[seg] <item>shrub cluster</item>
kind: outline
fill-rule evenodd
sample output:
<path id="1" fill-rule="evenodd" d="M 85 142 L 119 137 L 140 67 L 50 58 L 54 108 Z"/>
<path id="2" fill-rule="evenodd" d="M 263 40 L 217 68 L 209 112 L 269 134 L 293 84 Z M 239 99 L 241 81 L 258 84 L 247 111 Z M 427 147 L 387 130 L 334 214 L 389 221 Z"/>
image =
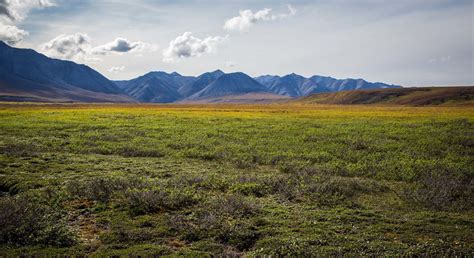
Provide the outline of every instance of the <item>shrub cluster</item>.
<path id="1" fill-rule="evenodd" d="M 185 215 L 176 215 L 170 216 L 170 227 L 175 231 L 184 236 L 185 240 L 194 241 L 207 238 L 211 238 L 222 244 L 229 245 L 234 247 L 241 251 L 250 249 L 258 239 L 259 235 L 257 228 L 259 222 L 255 217 L 260 211 L 260 206 L 253 200 L 237 194 L 229 195 L 215 197 L 200 205 L 193 214 Z"/>
<path id="2" fill-rule="evenodd" d="M 30 200 L 25 197 L 17 196 L 15 197 L 4 197 L 0 199 L 0 243 L 4 244 L 21 246 L 28 245 L 41 245 L 63 247 L 71 246 L 76 242 L 74 233 L 67 226 L 65 213 L 58 209 Z"/>
<path id="3" fill-rule="evenodd" d="M 165 182 L 146 180 L 134 177 L 129 177 L 125 178 L 94 178 L 90 180 L 77 182 L 70 182 L 67 187 L 70 194 L 74 197 L 87 199 L 105 204 L 111 201 L 115 197 L 119 204 L 123 204 L 134 215 L 139 215 L 168 210 L 177 210 L 195 204 L 198 200 L 194 190 L 187 184 L 192 182 Z M 172 185 L 175 183 L 180 185 Z"/>
<path id="4" fill-rule="evenodd" d="M 385 192 L 389 188 L 374 180 L 364 178 L 352 177 L 328 176 L 314 169 L 306 168 L 300 169 L 288 169 L 286 173 L 272 176 L 257 178 L 246 177 L 240 179 L 230 188 L 235 192 L 245 195 L 250 195 L 258 197 L 269 195 L 277 195 L 280 199 L 292 201 L 308 198 L 321 204 L 332 204 L 339 203 L 362 194 Z"/>
<path id="5" fill-rule="evenodd" d="M 401 195 L 407 200 L 421 205 L 427 208 L 437 210 L 459 210 L 474 209 L 474 202 L 473 198 L 474 194 L 474 178 L 467 175 L 460 174 L 456 174 L 451 171 L 438 169 L 421 174 L 415 181 L 414 184 L 404 188 Z"/>
<path id="6" fill-rule="evenodd" d="M 116 192 L 122 192 L 132 188 L 144 188 L 148 186 L 148 183 L 138 178 L 133 177 L 129 177 L 125 178 L 93 178 L 88 180 L 78 181 L 71 181 L 65 186 L 72 197 L 81 198 L 87 199 L 104 203 L 108 203 L 112 197 Z"/>
<path id="7" fill-rule="evenodd" d="M 189 188 L 176 189 L 176 188 L 169 189 L 165 188 L 156 188 L 152 189 L 133 189 L 127 190 L 124 194 L 126 202 L 132 214 L 137 215 L 152 213 L 165 210 L 177 210 L 195 204 L 197 201 L 194 191 Z"/>

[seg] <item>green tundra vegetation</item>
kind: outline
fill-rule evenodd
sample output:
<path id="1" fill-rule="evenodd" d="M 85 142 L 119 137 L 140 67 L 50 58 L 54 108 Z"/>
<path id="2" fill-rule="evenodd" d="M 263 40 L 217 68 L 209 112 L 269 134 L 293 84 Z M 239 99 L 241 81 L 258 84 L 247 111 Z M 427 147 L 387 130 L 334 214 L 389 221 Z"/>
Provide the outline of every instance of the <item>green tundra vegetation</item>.
<path id="1" fill-rule="evenodd" d="M 474 107 L 421 107 L 360 105 L 344 106 L 289 104 L 255 105 L 185 105 L 49 104 L 0 104 L 0 255 L 179 255 L 224 255 L 228 256 L 289 255 L 438 255 L 474 256 Z"/>

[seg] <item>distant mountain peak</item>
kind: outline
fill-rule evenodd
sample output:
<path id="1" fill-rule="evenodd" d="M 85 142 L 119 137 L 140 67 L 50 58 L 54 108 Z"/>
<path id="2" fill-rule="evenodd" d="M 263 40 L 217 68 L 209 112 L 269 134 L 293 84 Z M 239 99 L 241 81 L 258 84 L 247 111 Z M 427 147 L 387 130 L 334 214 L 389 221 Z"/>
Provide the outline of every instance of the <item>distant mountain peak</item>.
<path id="1" fill-rule="evenodd" d="M 258 92 L 269 92 L 268 88 L 267 88 L 249 76 L 244 73 L 240 72 L 234 72 L 221 75 L 214 81 L 208 85 L 200 91 L 194 94 L 187 99 L 191 100 L 195 100 L 209 98 L 213 98 L 231 95 L 251 93 Z"/>
<path id="2" fill-rule="evenodd" d="M 222 70 L 218 69 L 217 70 L 210 72 L 213 74 L 225 74 Z"/>
<path id="3" fill-rule="evenodd" d="M 43 100 L 48 99 L 64 101 L 128 101 L 151 102 L 173 102 L 192 99 L 207 99 L 258 93 L 283 95 L 290 97 L 299 97 L 315 93 L 365 89 L 392 88 L 397 86 L 377 82 L 373 83 L 360 79 L 339 79 L 316 75 L 309 78 L 293 73 L 284 76 L 272 75 L 265 75 L 252 78 L 241 72 L 225 73 L 219 69 L 196 76 L 184 76 L 175 71 L 170 73 L 162 71 L 152 71 L 131 80 L 112 82 L 88 66 L 69 61 L 50 58 L 32 49 L 22 49 L 12 47 L 0 40 L 0 92 L 0 96 L 29 96 Z"/>

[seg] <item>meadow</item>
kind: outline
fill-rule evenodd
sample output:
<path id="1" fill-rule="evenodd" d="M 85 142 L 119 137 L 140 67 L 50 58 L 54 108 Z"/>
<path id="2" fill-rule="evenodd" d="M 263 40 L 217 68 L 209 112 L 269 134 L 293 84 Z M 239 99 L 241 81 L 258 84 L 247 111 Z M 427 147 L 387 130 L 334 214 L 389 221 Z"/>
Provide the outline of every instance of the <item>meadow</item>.
<path id="1" fill-rule="evenodd" d="M 401 106 L 273 104 L 269 105 L 187 105 L 51 104 L 4 103 L 0 105 L 0 255 L 36 254 L 141 255 L 225 255 L 229 256 L 286 255 L 447 255 L 474 256 L 474 106 L 413 107 Z"/>

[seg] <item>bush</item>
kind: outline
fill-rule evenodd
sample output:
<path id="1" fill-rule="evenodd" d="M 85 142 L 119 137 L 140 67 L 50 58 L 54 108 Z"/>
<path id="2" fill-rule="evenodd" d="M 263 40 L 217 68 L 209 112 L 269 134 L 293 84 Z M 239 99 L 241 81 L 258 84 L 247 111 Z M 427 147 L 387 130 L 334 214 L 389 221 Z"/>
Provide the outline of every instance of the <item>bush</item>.
<path id="1" fill-rule="evenodd" d="M 374 180 L 352 177 L 329 176 L 311 168 L 304 168 L 297 170 L 288 170 L 285 174 L 277 176 L 265 178 L 261 184 L 269 188 L 270 193 L 279 195 L 281 199 L 293 201 L 308 198 L 321 204 L 332 204 L 352 198 L 362 194 L 375 193 L 387 191 L 389 188 Z"/>
<path id="2" fill-rule="evenodd" d="M 259 237 L 255 220 L 252 218 L 259 213 L 260 209 L 259 205 L 240 195 L 228 195 L 218 198 L 214 198 L 207 202 L 200 205 L 196 212 L 187 216 L 181 215 L 177 215 L 170 217 L 170 227 L 181 234 L 183 234 L 185 239 L 189 241 L 194 241 L 206 238 L 213 238 L 223 244 L 231 245 L 240 250 L 247 250 L 252 247 Z"/>
<path id="3" fill-rule="evenodd" d="M 406 200 L 414 202 L 428 208 L 436 210 L 456 210 L 473 209 L 474 184 L 474 180 L 468 176 L 462 175 L 456 175 L 446 170 L 442 170 L 438 171 L 433 171 L 422 174 L 412 186 L 404 188 L 402 192 L 402 195 Z"/>
<path id="4" fill-rule="evenodd" d="M 125 157 L 163 157 L 166 155 L 165 154 L 162 150 L 158 149 L 149 148 L 128 146 L 124 146 L 118 150 L 118 154 Z"/>
<path id="5" fill-rule="evenodd" d="M 136 178 L 92 178 L 94 179 L 83 181 L 75 182 L 69 182 L 66 187 L 70 194 L 74 197 L 87 199 L 100 202 L 105 203 L 109 202 L 113 194 L 117 191 L 124 191 L 131 188 L 142 188 L 147 186 L 146 182 L 140 179 Z"/>
<path id="6" fill-rule="evenodd" d="M 136 215 L 152 213 L 164 210 L 178 210 L 196 203 L 197 199 L 195 196 L 194 191 L 189 188 L 173 189 L 167 189 L 158 188 L 154 189 L 148 189 L 144 190 L 134 189 L 129 190 L 124 193 L 127 204 L 130 208 L 131 213 Z"/>
<path id="7" fill-rule="evenodd" d="M 266 193 L 266 187 L 258 183 L 254 182 L 242 182 L 244 183 L 239 183 L 235 185 L 232 187 L 232 191 L 238 193 L 249 196 L 250 195 L 261 197 L 265 195 Z"/>
<path id="8" fill-rule="evenodd" d="M 76 241 L 74 235 L 67 226 L 65 213 L 57 209 L 41 204 L 34 202 L 30 202 L 26 197 L 3 197 L 0 201 L 0 243 L 4 244 L 21 246 L 30 245 L 44 245 L 60 247 L 65 247 L 73 245 Z"/>
<path id="9" fill-rule="evenodd" d="M 373 193 L 384 192 L 389 189 L 376 181 L 368 179 L 352 177 L 322 177 L 316 182 L 312 184 L 308 187 L 308 191 L 323 196 L 335 196 L 333 195 L 342 196 L 348 198 L 356 196 L 362 194 L 366 194 Z"/>
<path id="10" fill-rule="evenodd" d="M 214 198 L 210 201 L 204 204 L 207 210 L 220 216 L 238 217 L 239 218 L 246 217 L 250 217 L 257 214 L 260 210 L 260 206 L 256 203 L 250 199 L 244 197 L 240 195 L 235 194 L 233 195 L 228 195 L 218 198 Z"/>

